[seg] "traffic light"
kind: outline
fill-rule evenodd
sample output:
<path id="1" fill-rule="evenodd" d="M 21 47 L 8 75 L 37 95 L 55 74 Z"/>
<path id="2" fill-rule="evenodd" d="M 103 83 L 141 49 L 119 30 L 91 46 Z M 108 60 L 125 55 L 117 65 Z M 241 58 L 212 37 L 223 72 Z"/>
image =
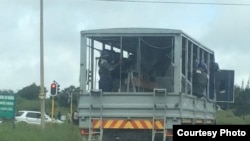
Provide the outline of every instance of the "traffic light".
<path id="1" fill-rule="evenodd" d="M 90 81 L 91 83 L 92 79 L 92 71 L 90 70 L 88 70 L 86 71 L 87 81 L 86 81 L 88 85 Z"/>
<path id="2" fill-rule="evenodd" d="M 57 89 L 56 94 L 59 94 L 60 92 L 60 86 L 61 85 L 57 84 Z"/>
<path id="3" fill-rule="evenodd" d="M 88 80 L 91 81 L 92 81 L 92 71 L 90 69 L 88 72 Z"/>
<path id="4" fill-rule="evenodd" d="M 51 95 L 56 95 L 57 93 L 57 84 L 56 83 L 52 83 L 51 86 Z"/>

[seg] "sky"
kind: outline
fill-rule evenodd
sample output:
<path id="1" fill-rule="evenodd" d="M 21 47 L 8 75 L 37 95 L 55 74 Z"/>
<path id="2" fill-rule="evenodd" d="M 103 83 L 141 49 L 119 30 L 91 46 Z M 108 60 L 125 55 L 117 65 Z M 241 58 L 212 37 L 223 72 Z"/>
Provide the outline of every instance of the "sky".
<path id="1" fill-rule="evenodd" d="M 43 9 L 44 37 L 44 86 L 49 89 L 51 83 L 55 80 L 61 85 L 60 89 L 66 88 L 72 85 L 78 87 L 79 85 L 80 59 L 80 31 L 85 30 L 107 28 L 134 27 L 155 28 L 177 29 L 181 30 L 215 52 L 215 58 L 221 69 L 235 70 L 235 84 L 241 86 L 243 80 L 245 85 L 250 76 L 250 65 L 247 64 L 250 60 L 250 50 L 249 46 L 250 38 L 250 2 L 247 0 L 203 0 L 204 3 L 224 3 L 223 5 L 207 4 L 197 4 L 198 0 L 142 0 L 145 2 L 132 2 L 134 0 L 129 0 L 130 2 L 118 1 L 78 0 L 43 0 L 44 5 Z M 10 90 L 17 91 L 34 83 L 40 86 L 40 0 L 0 0 L 0 90 Z M 170 2 L 185 2 L 183 3 L 172 3 Z M 188 3 L 193 1 L 193 4 Z"/>

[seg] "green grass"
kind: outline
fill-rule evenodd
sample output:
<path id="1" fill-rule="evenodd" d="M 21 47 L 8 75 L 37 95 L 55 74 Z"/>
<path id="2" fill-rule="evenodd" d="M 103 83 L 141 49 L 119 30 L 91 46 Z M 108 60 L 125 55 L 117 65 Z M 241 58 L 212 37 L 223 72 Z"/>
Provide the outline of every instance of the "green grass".
<path id="1" fill-rule="evenodd" d="M 250 115 L 245 116 L 245 119 L 242 118 L 234 115 L 232 111 L 228 110 L 229 111 L 218 111 L 216 115 L 216 123 L 219 124 L 225 124 L 234 125 L 238 124 L 238 125 L 242 124 L 243 125 L 248 124 L 249 126 L 250 122 Z"/>
<path id="2" fill-rule="evenodd" d="M 0 124 L 0 133 L 1 141 L 72 141 L 82 141 L 82 138 L 80 134 L 78 126 L 72 124 L 66 123 L 60 125 L 58 124 L 46 124 L 44 129 L 37 125 L 33 125 L 21 123 L 15 124 L 15 126 L 13 129 L 13 123 L 11 122 L 8 122 Z"/>

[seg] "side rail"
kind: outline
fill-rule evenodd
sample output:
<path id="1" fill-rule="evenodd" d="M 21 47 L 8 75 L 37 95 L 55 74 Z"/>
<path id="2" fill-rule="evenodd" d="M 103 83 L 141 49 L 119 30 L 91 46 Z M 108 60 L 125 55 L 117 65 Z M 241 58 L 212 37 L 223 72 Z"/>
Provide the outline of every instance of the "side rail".
<path id="1" fill-rule="evenodd" d="M 79 103 L 78 107 L 79 117 L 79 124 L 80 128 L 89 128 L 91 123 L 90 120 L 95 118 L 98 119 L 144 119 L 156 117 L 160 117 L 164 116 L 166 118 L 167 126 L 171 129 L 172 124 L 191 123 L 207 122 L 212 122 L 215 118 L 215 107 L 214 102 L 208 101 L 204 99 L 195 99 L 197 98 L 186 94 L 180 94 L 168 93 L 165 95 L 160 94 L 156 94 L 158 91 L 152 92 L 114 92 L 107 92 L 103 93 L 98 90 L 90 92 L 80 95 Z"/>

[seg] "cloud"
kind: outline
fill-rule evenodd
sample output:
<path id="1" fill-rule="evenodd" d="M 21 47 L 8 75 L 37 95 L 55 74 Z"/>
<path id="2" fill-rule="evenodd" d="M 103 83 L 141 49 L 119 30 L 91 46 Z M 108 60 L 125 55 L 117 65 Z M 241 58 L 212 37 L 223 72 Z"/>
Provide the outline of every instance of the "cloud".
<path id="1" fill-rule="evenodd" d="M 142 27 L 163 28 L 180 29 L 209 48 L 215 51 L 216 57 L 222 68 L 236 69 L 236 77 L 237 81 L 248 78 L 249 67 L 243 63 L 250 58 L 246 55 L 249 54 L 248 43 L 250 39 L 250 35 L 247 30 L 250 23 L 250 19 L 246 17 L 249 12 L 249 7 L 226 6 L 188 5 L 162 4 L 142 3 L 110 2 L 105 2 L 89 0 L 62 0 L 59 2 L 56 0 L 44 1 L 44 60 L 45 82 L 45 87 L 49 88 L 50 83 L 54 80 L 58 81 L 61 85 L 61 89 L 72 85 L 79 86 L 80 42 L 80 31 L 87 29 L 109 28 L 122 27 Z M 29 0 L 1 0 L 0 5 L 0 36 L 1 40 L 0 45 L 0 63 L 1 67 L 0 72 L 1 76 L 0 89 L 8 89 L 17 90 L 33 83 L 40 85 L 40 14 L 40 5 L 39 1 Z"/>
<path id="2" fill-rule="evenodd" d="M 244 7 L 240 6 L 233 7 L 225 7 L 220 9 L 220 10 L 215 18 L 214 22 L 210 25 L 209 29 L 206 35 L 202 40 L 211 48 L 215 51 L 216 55 L 216 59 L 220 62 L 221 67 L 224 69 L 231 69 L 235 70 L 235 81 L 237 85 L 241 85 L 242 80 L 247 81 L 250 75 L 248 70 L 250 70 L 250 66 L 245 64 L 248 59 L 249 61 L 249 54 L 250 52 L 248 43 L 250 39 L 250 35 L 248 30 L 250 22 L 250 18 L 246 18 L 245 14 L 250 12 L 249 7 Z"/>

